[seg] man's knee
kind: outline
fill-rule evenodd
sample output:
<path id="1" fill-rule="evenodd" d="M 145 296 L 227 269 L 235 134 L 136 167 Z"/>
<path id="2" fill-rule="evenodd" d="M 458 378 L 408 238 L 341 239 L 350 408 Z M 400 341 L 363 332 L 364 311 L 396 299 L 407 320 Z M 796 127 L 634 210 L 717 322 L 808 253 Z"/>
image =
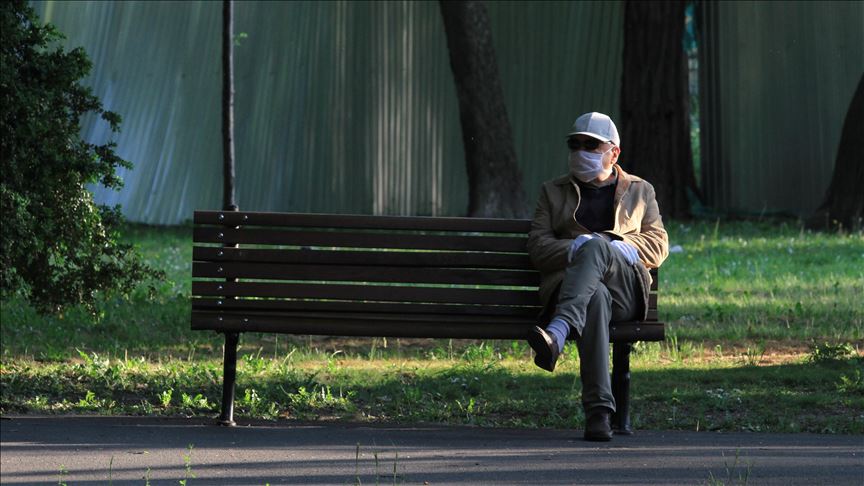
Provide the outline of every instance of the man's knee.
<path id="1" fill-rule="evenodd" d="M 601 256 L 601 257 L 609 255 L 611 247 L 610 243 L 603 238 L 599 237 L 595 237 L 582 244 L 574 254 L 570 263 L 572 264 L 581 258 L 584 258 L 594 256 Z"/>
<path id="2" fill-rule="evenodd" d="M 595 237 L 585 242 L 582 246 L 586 251 L 608 251 L 610 244 L 607 240 L 601 237 Z"/>

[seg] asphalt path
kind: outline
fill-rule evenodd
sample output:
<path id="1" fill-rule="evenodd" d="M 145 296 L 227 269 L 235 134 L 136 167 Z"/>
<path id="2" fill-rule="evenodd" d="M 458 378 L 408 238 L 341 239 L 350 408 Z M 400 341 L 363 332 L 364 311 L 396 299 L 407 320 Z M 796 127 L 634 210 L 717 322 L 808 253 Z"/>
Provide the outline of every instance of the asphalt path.
<path id="1" fill-rule="evenodd" d="M 519 429 L 463 427 L 380 425 L 337 423 L 256 422 L 231 428 L 219 427 L 203 419 L 75 416 L 5 416 L 0 423 L 0 483 L 4 485 L 65 484 L 70 485 L 176 484 L 186 478 L 188 485 L 389 484 L 701 484 L 864 485 L 864 436 L 837 435 L 640 431 L 630 437 L 617 436 L 608 444 L 582 441 L 581 430 Z"/>

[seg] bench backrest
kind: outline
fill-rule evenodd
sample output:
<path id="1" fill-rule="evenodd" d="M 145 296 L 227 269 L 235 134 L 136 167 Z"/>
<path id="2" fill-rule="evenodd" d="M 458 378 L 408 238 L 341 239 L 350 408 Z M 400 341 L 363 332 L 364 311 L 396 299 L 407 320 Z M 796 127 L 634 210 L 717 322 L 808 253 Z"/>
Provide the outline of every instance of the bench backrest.
<path id="1" fill-rule="evenodd" d="M 192 328 L 225 331 L 256 331 L 304 334 L 519 339 L 535 323 L 540 310 L 537 294 L 539 275 L 532 267 L 525 249 L 530 220 L 241 212 L 195 211 Z"/>

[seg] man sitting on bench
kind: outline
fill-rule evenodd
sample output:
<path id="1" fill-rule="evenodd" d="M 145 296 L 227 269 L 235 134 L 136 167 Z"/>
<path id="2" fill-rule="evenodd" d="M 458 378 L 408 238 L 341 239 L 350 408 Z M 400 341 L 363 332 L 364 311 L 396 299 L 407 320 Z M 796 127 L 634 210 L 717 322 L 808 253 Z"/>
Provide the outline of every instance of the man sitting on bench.
<path id="1" fill-rule="evenodd" d="M 668 241 L 651 184 L 625 172 L 617 164 L 621 152 L 619 134 L 613 121 L 604 114 L 593 112 L 579 116 L 567 138 L 570 172 L 543 184 L 528 239 L 528 249 L 532 262 L 541 274 L 540 297 L 545 309 L 542 323 L 548 323 L 545 329 L 535 325 L 527 340 L 536 353 L 535 365 L 552 372 L 569 334 L 574 333 L 581 361 L 582 402 L 586 417 L 585 440 L 607 441 L 612 438 L 610 416 L 616 408 L 609 375 L 609 324 L 613 321 L 645 320 L 647 312 L 651 278 L 647 267 L 658 268 L 668 254 Z"/>

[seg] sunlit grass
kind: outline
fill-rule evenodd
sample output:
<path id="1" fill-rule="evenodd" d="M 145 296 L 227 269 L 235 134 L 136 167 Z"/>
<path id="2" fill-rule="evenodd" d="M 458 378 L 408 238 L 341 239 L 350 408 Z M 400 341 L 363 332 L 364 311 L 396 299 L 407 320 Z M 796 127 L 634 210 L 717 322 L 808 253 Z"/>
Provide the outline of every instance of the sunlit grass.
<path id="1" fill-rule="evenodd" d="M 704 340 L 731 339 L 811 341 L 821 339 L 859 341 L 864 340 L 864 306 L 859 304 L 864 291 L 864 236 L 860 234 L 816 233 L 804 230 L 797 222 L 765 223 L 742 222 L 732 223 L 702 222 L 690 224 L 672 223 L 668 225 L 671 246 L 681 246 L 682 252 L 671 254 L 661 271 L 661 297 L 659 307 L 661 318 L 670 323 L 681 339 Z"/>

